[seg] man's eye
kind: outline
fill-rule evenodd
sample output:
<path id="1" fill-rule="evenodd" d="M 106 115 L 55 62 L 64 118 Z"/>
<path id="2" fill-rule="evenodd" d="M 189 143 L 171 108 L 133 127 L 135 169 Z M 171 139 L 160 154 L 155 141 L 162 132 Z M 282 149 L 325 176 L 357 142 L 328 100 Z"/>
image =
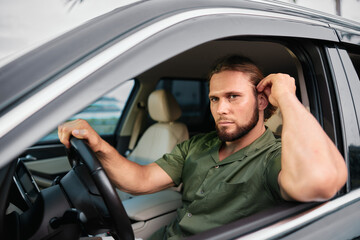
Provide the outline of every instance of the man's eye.
<path id="1" fill-rule="evenodd" d="M 229 99 L 234 99 L 238 97 L 238 95 L 231 95 L 230 94 Z"/>
<path id="2" fill-rule="evenodd" d="M 215 97 L 211 97 L 210 100 L 211 102 L 215 102 L 219 99 Z"/>

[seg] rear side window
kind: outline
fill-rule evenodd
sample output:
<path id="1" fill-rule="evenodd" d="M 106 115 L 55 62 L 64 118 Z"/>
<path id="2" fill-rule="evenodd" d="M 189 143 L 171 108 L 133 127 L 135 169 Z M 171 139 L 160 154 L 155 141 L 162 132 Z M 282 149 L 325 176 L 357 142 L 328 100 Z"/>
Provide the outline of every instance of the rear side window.
<path id="1" fill-rule="evenodd" d="M 351 188 L 354 189 L 359 188 L 360 186 L 360 147 L 355 145 L 350 145 L 349 147 L 350 177 Z M 358 80 L 360 80 L 360 49 L 358 48 L 354 51 L 352 51 L 348 52 L 352 63 L 355 69 L 357 74 Z M 359 100 L 358 95 L 359 83 L 357 81 L 358 85 L 354 85 L 358 88 L 355 88 L 353 84 L 352 87 L 353 94 L 356 94 L 356 96 L 353 96 L 353 101 L 355 101 L 355 107 L 358 107 Z M 357 113 L 359 108 L 356 108 Z M 359 117 L 359 112 L 358 114 Z"/>
<path id="2" fill-rule="evenodd" d="M 349 54 L 350 58 L 352 62 L 357 73 L 359 80 L 360 78 L 360 54 L 350 53 Z"/>
<path id="3" fill-rule="evenodd" d="M 182 111 L 182 115 L 179 121 L 185 123 L 187 126 L 191 135 L 201 132 L 207 132 L 213 130 L 212 126 L 212 118 L 210 114 L 209 105 L 208 93 L 209 91 L 207 82 L 203 80 L 189 79 L 163 79 L 159 81 L 156 89 L 164 89 L 172 93 L 179 104 Z"/>
<path id="4" fill-rule="evenodd" d="M 95 130 L 98 134 L 102 136 L 109 135 L 113 135 L 115 131 L 118 122 L 122 114 L 127 101 L 134 87 L 135 81 L 133 80 L 129 80 L 122 84 L 93 103 L 91 104 L 80 112 L 71 117 L 68 121 L 78 119 L 85 119 Z M 54 129 L 51 133 L 44 137 L 41 141 L 49 141 L 58 139 L 57 130 L 58 129 Z"/>

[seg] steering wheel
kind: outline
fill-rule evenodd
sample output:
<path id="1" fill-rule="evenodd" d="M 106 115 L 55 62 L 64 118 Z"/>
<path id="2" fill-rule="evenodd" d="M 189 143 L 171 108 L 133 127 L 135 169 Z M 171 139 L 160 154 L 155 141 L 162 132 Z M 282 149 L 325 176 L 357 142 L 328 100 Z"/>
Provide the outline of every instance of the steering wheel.
<path id="1" fill-rule="evenodd" d="M 77 165 L 81 162 L 85 165 L 93 180 L 105 204 L 110 215 L 115 234 L 113 232 L 113 238 L 116 239 L 130 240 L 134 240 L 134 235 L 131 224 L 126 212 L 120 199 L 101 164 L 94 153 L 84 140 L 78 139 L 73 136 L 70 140 L 71 146 L 68 156 L 69 160 L 72 164 Z"/>

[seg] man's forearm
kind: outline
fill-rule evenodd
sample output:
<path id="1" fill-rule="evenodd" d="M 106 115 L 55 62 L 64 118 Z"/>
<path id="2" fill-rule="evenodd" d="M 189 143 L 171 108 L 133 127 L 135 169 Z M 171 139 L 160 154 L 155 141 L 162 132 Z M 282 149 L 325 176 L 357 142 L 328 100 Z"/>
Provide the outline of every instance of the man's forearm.
<path id="1" fill-rule="evenodd" d="M 107 143 L 104 144 L 108 144 L 101 151 L 96 153 L 97 156 L 101 162 L 109 177 L 116 187 L 123 191 L 136 195 L 141 194 L 151 193 L 162 190 L 169 187 L 173 185 L 171 178 L 158 166 L 154 163 L 147 165 L 140 165 L 136 163 L 125 158 L 125 157 L 118 153 L 116 149 L 115 149 Z"/>
<path id="2" fill-rule="evenodd" d="M 329 199 L 342 187 L 346 180 L 347 176 L 347 172 L 345 162 L 336 147 L 323 130 L 317 121 L 305 108 L 298 100 L 295 95 L 289 94 L 277 99 L 283 119 L 282 144 L 282 170 L 279 176 L 280 183 L 283 189 L 290 198 L 301 201 L 313 201 Z"/>
<path id="3" fill-rule="evenodd" d="M 95 153 L 115 186 L 124 191 L 134 194 L 148 193 L 158 191 L 173 185 L 172 179 L 155 163 L 143 166 L 129 160 L 119 154 L 115 148 L 101 138 L 86 120 L 78 119 L 76 120 L 61 124 L 58 128 L 58 133 L 60 141 L 68 148 L 71 146 L 69 140 L 71 135 L 77 138 L 86 140 L 89 146 Z"/>

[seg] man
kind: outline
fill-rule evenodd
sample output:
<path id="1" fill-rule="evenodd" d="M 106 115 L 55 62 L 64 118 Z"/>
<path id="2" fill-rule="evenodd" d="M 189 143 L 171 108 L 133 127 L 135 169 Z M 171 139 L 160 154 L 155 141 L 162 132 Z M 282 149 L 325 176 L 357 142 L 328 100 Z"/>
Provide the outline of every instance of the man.
<path id="1" fill-rule="evenodd" d="M 144 194 L 159 191 L 183 182 L 183 205 L 178 211 L 178 216 L 171 224 L 154 235 L 154 239 L 177 239 L 215 227 L 249 215 L 275 205 L 282 200 L 293 201 L 321 201 L 333 197 L 346 181 L 347 171 L 343 158 L 316 120 L 297 99 L 295 93 L 295 80 L 286 74 L 272 74 L 264 78 L 255 64 L 249 59 L 239 56 L 230 56 L 219 61 L 210 74 L 209 81 L 209 95 L 211 111 L 216 124 L 216 132 L 196 136 L 176 146 L 173 151 L 154 163 L 143 166 L 127 160 L 108 144 L 82 119 L 59 126 L 59 136 L 62 143 L 68 148 L 70 135 L 87 140 L 106 170 L 110 178 L 119 189 L 134 194 Z M 274 137 L 271 131 L 265 127 L 264 120 L 270 117 L 276 106 L 281 110 L 283 121 L 281 142 Z"/>

